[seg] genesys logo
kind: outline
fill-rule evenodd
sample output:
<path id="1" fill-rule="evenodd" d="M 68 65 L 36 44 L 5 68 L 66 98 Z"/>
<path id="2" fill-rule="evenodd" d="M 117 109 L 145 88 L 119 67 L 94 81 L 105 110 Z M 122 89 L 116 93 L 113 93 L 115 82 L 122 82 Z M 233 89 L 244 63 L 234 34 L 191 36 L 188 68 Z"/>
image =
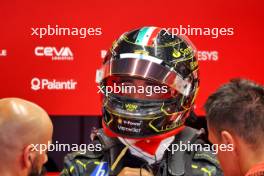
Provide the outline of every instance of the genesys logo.
<path id="1" fill-rule="evenodd" d="M 45 46 L 37 46 L 34 51 L 35 55 L 39 57 L 48 57 L 55 61 L 60 60 L 58 61 L 65 60 L 71 61 L 75 58 L 74 57 L 72 50 L 68 47 L 61 47 Z"/>
<path id="2" fill-rule="evenodd" d="M 217 51 L 212 51 L 200 50 L 202 51 L 197 51 L 197 54 L 196 54 L 199 61 L 218 61 L 219 59 L 219 52 Z M 101 58 L 104 58 L 106 56 L 107 52 L 107 50 L 101 50 Z"/>
<path id="3" fill-rule="evenodd" d="M 0 57 L 6 57 L 7 55 L 7 50 L 5 49 L 0 49 Z"/>
<path id="4" fill-rule="evenodd" d="M 75 79 L 61 80 L 52 79 L 40 78 L 34 77 L 31 81 L 31 89 L 35 91 L 44 90 L 73 90 L 77 89 L 77 81 L 73 80 Z"/>
<path id="5" fill-rule="evenodd" d="M 199 61 L 218 61 L 219 59 L 219 55 L 218 51 L 197 51 L 197 57 Z"/>

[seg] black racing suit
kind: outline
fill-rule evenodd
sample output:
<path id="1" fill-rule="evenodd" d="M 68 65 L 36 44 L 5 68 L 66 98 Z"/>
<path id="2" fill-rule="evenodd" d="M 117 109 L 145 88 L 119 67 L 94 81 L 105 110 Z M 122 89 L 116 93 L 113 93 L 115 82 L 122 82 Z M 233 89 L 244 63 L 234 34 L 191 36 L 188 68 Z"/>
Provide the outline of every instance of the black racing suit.
<path id="1" fill-rule="evenodd" d="M 156 176 L 221 176 L 223 175 L 218 162 L 214 154 L 207 150 L 205 151 L 177 151 L 173 152 L 171 147 L 174 144 L 187 143 L 188 140 L 193 144 L 204 144 L 203 140 L 201 140 L 199 131 L 189 127 L 186 127 L 185 129 L 175 136 L 175 140 L 166 151 L 162 160 L 151 165 L 150 165 L 143 159 L 130 154 L 129 150 L 125 150 L 126 146 L 121 143 L 117 138 L 110 138 L 105 135 L 102 130 L 98 130 L 97 139 L 92 142 L 95 144 L 102 143 L 102 151 L 98 152 L 94 152 L 88 151 L 84 154 L 80 154 L 79 152 L 69 154 L 65 157 L 64 162 L 65 167 L 61 173 L 61 176 L 105 176 L 107 175 L 114 176 L 118 175 L 124 167 L 139 168 L 143 168 L 149 171 Z"/>

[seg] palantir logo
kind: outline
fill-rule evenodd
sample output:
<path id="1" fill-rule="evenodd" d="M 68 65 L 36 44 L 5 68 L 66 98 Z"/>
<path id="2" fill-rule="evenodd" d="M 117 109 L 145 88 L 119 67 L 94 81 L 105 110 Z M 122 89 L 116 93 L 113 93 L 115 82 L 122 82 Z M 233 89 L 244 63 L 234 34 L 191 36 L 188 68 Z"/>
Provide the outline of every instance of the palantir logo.
<path id="1" fill-rule="evenodd" d="M 73 53 L 69 47 L 64 47 L 58 48 L 49 46 L 45 47 L 41 46 L 37 46 L 34 51 L 35 55 L 41 57 L 51 57 L 52 60 L 68 60 L 70 61 L 74 59 Z"/>
<path id="2" fill-rule="evenodd" d="M 36 78 L 33 78 L 31 81 L 31 89 L 36 91 L 40 89 L 40 85 L 41 83 L 40 79 Z"/>
<path id="3" fill-rule="evenodd" d="M 77 87 L 77 83 L 74 79 L 70 79 L 61 81 L 61 80 L 59 81 L 55 79 L 48 79 L 44 78 L 42 79 L 35 77 L 31 80 L 31 89 L 35 91 L 42 90 L 75 90 Z"/>
<path id="4" fill-rule="evenodd" d="M 7 50 L 5 49 L 0 49 L 0 57 L 6 57 L 7 55 Z"/>

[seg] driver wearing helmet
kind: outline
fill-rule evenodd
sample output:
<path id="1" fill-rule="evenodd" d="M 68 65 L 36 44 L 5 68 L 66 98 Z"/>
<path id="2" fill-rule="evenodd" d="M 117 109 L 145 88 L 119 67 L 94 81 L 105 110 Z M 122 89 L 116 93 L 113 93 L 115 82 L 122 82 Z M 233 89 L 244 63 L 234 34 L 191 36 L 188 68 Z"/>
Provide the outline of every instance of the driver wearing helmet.
<path id="1" fill-rule="evenodd" d="M 102 151 L 87 151 L 84 155 L 78 152 L 69 154 L 65 157 L 65 167 L 61 174 L 64 176 L 90 175 L 95 176 L 114 175 L 123 176 L 127 175 L 132 176 L 148 175 L 152 176 L 179 176 L 183 175 L 208 176 L 222 175 L 218 162 L 212 152 L 208 151 L 183 151 L 175 150 L 175 146 L 181 143 L 190 144 L 199 144 L 201 145 L 205 143 L 201 138 L 203 131 L 196 130 L 192 128 L 185 126 L 185 120 L 189 117 L 199 87 L 198 66 L 197 60 L 195 56 L 195 49 L 187 37 L 171 35 L 162 28 L 154 27 L 144 27 L 123 34 L 113 45 L 104 60 L 102 68 L 97 72 L 97 79 L 103 93 L 103 113 L 102 122 L 103 128 L 93 131 L 93 143 L 102 145 Z"/>

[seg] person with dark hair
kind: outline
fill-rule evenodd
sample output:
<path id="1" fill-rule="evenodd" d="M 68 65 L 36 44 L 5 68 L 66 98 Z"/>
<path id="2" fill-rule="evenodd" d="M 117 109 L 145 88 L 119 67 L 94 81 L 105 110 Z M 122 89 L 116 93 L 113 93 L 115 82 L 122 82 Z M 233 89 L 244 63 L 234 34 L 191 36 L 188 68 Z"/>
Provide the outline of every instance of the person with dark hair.
<path id="1" fill-rule="evenodd" d="M 219 160 L 225 176 L 264 176 L 264 108 L 264 87 L 248 80 L 240 79 L 234 79 L 220 88 L 208 98 L 205 107 L 207 115 L 207 121 L 209 132 L 209 140 L 213 143 L 221 146 L 217 156 Z M 231 146 L 232 149 L 227 149 L 222 145 Z"/>

